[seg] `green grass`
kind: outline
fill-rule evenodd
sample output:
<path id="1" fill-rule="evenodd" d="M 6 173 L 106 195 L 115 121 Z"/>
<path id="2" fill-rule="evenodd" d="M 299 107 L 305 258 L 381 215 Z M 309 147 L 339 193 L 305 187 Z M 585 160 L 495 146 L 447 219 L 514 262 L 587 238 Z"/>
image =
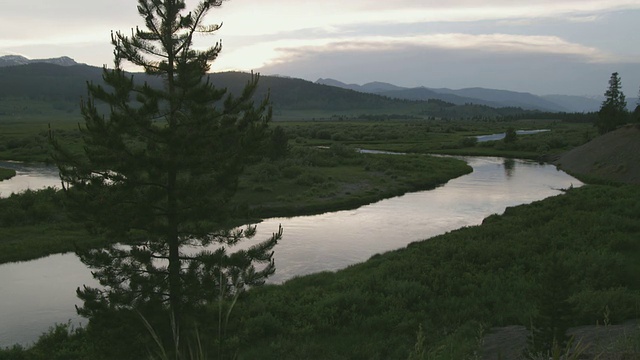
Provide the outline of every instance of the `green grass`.
<path id="1" fill-rule="evenodd" d="M 435 359 L 464 359 L 477 350 L 479 332 L 492 326 L 536 323 L 546 316 L 544 310 L 554 285 L 563 284 L 561 299 L 571 303 L 570 324 L 590 324 L 603 320 L 604 309 L 610 309 L 609 318 L 614 322 L 640 316 L 640 248 L 640 187 L 591 185 L 540 202 L 508 209 L 503 216 L 489 216 L 481 226 L 465 228 L 393 251 L 335 273 L 320 273 L 291 280 L 282 285 L 254 289 L 239 300 L 229 328 L 230 345 L 238 350 L 240 358 L 282 359 L 319 358 L 407 359 L 413 350 L 420 327 L 426 354 Z M 235 201 L 253 217 L 317 212 L 352 207 L 403 192 L 428 188 L 469 171 L 461 162 L 422 156 L 364 155 L 355 153 L 345 146 L 419 153 L 432 152 L 535 157 L 560 152 L 587 141 L 594 130 L 588 125 L 532 121 L 511 123 L 429 121 L 375 122 L 280 122 L 291 138 L 291 157 L 276 161 L 266 160 L 247 170 Z M 88 238 L 80 227 L 64 224 L 66 220 L 59 194 L 47 189 L 0 200 L 0 254 L 7 254 L 3 261 L 34 257 L 50 252 L 66 251 L 75 246 L 95 246 L 104 240 Z M 116 350 L 121 358 L 146 356 L 140 339 L 147 335 L 120 324 L 117 329 L 95 327 L 37 348 L 48 347 L 44 354 L 63 353 L 78 344 L 93 344 L 79 349 L 77 358 L 96 358 Z M 464 137 L 504 131 L 509 125 L 519 129 L 551 128 L 552 132 L 519 137 L 515 143 L 494 142 L 465 147 Z M 202 319 L 201 337 L 213 347 L 218 336 L 206 324 L 217 324 L 216 311 L 204 307 L 198 317 Z M 29 138 L 43 123 L 14 124 L 16 130 L 8 139 Z M 15 154 L 35 157 L 38 151 L 19 145 L 14 152 L 0 152 L 0 157 Z M 71 142 L 78 140 L 65 124 L 62 133 Z M 332 145 L 326 150 L 315 149 L 314 145 Z M 7 350 L 22 354 L 20 349 Z"/>
<path id="2" fill-rule="evenodd" d="M 361 154 L 347 147 L 337 145 L 327 149 L 305 148 L 295 148 L 287 158 L 275 161 L 266 159 L 256 165 L 248 167 L 241 179 L 238 192 L 233 200 L 241 211 L 233 221 L 234 224 L 242 224 L 268 217 L 320 213 L 333 210 L 353 208 L 410 191 L 430 189 L 471 171 L 470 167 L 462 161 L 448 158 L 438 158 L 421 155 L 406 156 Z M 106 240 L 87 233 L 80 224 L 74 224 L 66 213 L 64 193 L 50 189 L 11 195 L 8 199 L 0 199 L 0 263 L 11 261 L 28 260 L 55 253 L 72 251 L 77 248 L 96 247 L 106 244 Z"/>
<path id="3" fill-rule="evenodd" d="M 108 241 L 95 235 L 90 236 L 83 227 L 70 221 L 64 209 L 64 194 L 51 188 L 37 191 L 28 190 L 20 194 L 13 194 L 7 198 L 0 198 L 0 263 L 27 260 L 53 254 L 103 246 Z"/>
<path id="4" fill-rule="evenodd" d="M 58 136 L 65 139 L 68 144 L 78 149 L 80 148 L 78 142 L 79 138 L 76 133 L 77 125 L 81 119 L 78 115 L 66 117 L 56 114 L 49 116 L 39 116 L 13 117 L 9 118 L 0 116 L 0 159 L 8 160 L 42 162 L 50 162 L 49 135 L 49 128 L 55 130 Z"/>
<path id="5" fill-rule="evenodd" d="M 596 131 L 591 124 L 578 124 L 547 120 L 530 120 L 508 121 L 486 120 L 436 120 L 396 119 L 387 121 L 354 119 L 340 121 L 335 118 L 327 121 L 278 121 L 273 124 L 283 127 L 288 136 L 292 145 L 303 146 L 329 145 L 337 143 L 361 148 L 416 153 L 442 153 L 460 155 L 480 155 L 518 157 L 533 159 L 539 159 L 559 154 L 588 141 L 596 135 Z M 48 161 L 50 151 L 48 144 L 49 124 L 60 142 L 77 151 L 82 150 L 76 125 L 83 120 L 79 115 L 66 115 L 58 112 L 48 116 L 34 115 L 27 117 L 0 117 L 0 159 L 31 161 Z M 466 138 L 479 135 L 503 132 L 510 127 L 517 129 L 551 129 L 551 132 L 518 136 L 516 143 L 506 144 L 502 141 L 495 141 L 468 146 L 465 142 Z M 290 119 L 299 119 L 303 115 L 293 112 Z"/>
<path id="6" fill-rule="evenodd" d="M 438 158 L 421 155 L 402 156 L 377 154 L 360 154 L 345 146 L 336 145 L 326 149 L 304 148 L 295 148 L 288 158 L 278 161 L 265 161 L 247 169 L 246 174 L 242 177 L 236 201 L 247 206 L 262 217 L 289 216 L 352 208 L 367 204 L 381 199 L 403 194 L 407 192 L 430 189 L 451 179 L 470 172 L 471 168 L 463 162 L 453 159 Z"/>
<path id="7" fill-rule="evenodd" d="M 285 129 L 293 143 L 303 145 L 324 145 L 337 142 L 360 148 L 413 153 L 433 153 L 459 155 L 501 156 L 534 159 L 542 159 L 557 155 L 586 142 L 596 136 L 596 132 L 591 124 L 578 124 L 547 120 L 492 121 L 486 120 L 408 120 L 386 121 L 361 121 L 288 122 L 277 123 Z M 529 135 L 520 135 L 514 143 L 507 144 L 502 141 L 494 141 L 469 145 L 466 139 L 473 136 L 504 132 L 510 127 L 520 130 L 547 129 L 552 131 Z"/>
<path id="8" fill-rule="evenodd" d="M 12 169 L 10 169 L 0 168 L 0 181 L 9 179 L 15 176 L 16 175 L 16 171 Z"/>
<path id="9" fill-rule="evenodd" d="M 569 304 L 568 325 L 615 323 L 640 316 L 640 239 L 640 187 L 589 185 L 548 199 L 508 209 L 503 215 L 491 215 L 480 225 L 461 229 L 423 241 L 413 243 L 405 248 L 374 256 L 369 260 L 340 271 L 315 274 L 292 279 L 281 285 L 271 285 L 254 289 L 241 297 L 232 314 L 226 338 L 241 359 L 407 359 L 416 348 L 418 333 L 421 339 L 421 348 L 429 359 L 472 359 L 483 333 L 492 326 L 535 324 L 545 318 L 547 308 L 560 300 Z M 117 334 L 117 347 L 108 340 L 116 333 L 95 327 L 57 343 L 49 344 L 48 354 L 65 351 L 80 344 L 92 344 L 91 349 L 84 349 L 79 358 L 93 358 L 106 352 L 123 359 L 145 357 L 142 341 L 152 345 L 151 339 L 144 340 L 144 334 Z M 217 343 L 217 308 L 203 308 L 200 314 L 199 336 L 212 353 Z M 561 294 L 555 300 L 548 294 Z"/>
<path id="10" fill-rule="evenodd" d="M 236 312 L 236 330 L 241 336 L 241 357 L 253 358 L 259 354 L 262 359 L 406 358 L 415 342 L 415 335 L 420 325 L 425 329 L 427 348 L 434 354 L 445 348 L 437 358 L 460 359 L 472 354 L 479 324 L 485 327 L 519 324 L 525 325 L 540 317 L 545 291 L 553 285 L 543 280 L 548 271 L 558 265 L 563 270 L 553 275 L 561 282 L 570 284 L 565 295 L 572 308 L 571 325 L 602 323 L 605 308 L 611 309 L 609 316 L 613 323 L 640 316 L 640 279 L 636 276 L 640 271 L 640 187 L 587 186 L 540 202 L 508 209 L 503 216 L 491 216 L 480 226 L 466 228 L 410 245 L 406 248 L 373 257 L 368 261 L 335 273 L 322 273 L 291 280 L 281 286 L 269 286 L 255 290 L 239 303 Z"/>

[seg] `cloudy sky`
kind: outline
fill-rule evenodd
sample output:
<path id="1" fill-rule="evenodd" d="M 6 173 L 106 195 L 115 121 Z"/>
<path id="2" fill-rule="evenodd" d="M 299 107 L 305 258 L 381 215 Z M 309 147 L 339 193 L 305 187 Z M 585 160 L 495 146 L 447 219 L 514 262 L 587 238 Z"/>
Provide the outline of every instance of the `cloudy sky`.
<path id="1" fill-rule="evenodd" d="M 417 86 L 459 88 L 476 86 L 546 94 L 602 95 L 612 72 L 619 71 L 627 97 L 637 97 L 640 84 L 640 0 L 405 0 L 383 1 L 359 0 L 231 0 L 210 12 L 207 22 L 224 24 L 215 35 L 197 38 L 198 46 L 208 46 L 222 39 L 224 51 L 212 67 L 213 71 L 242 70 L 296 77 L 314 81 L 320 78 L 333 78 L 344 82 L 361 84 L 372 81 L 382 81 L 410 87 Z M 135 0 L 0 0 L 0 55 L 17 54 L 32 58 L 69 56 L 80 62 L 99 66 L 112 63 L 110 30 L 127 31 L 142 23 L 137 13 Z M 195 4 L 196 0 L 187 0 L 188 6 Z"/>

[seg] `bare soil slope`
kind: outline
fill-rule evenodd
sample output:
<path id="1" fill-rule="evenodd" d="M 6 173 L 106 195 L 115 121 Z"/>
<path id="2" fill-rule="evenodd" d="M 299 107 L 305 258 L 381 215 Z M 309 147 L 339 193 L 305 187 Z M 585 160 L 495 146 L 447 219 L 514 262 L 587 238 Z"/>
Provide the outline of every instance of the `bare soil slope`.
<path id="1" fill-rule="evenodd" d="M 624 183 L 640 184 L 640 125 L 628 125 L 598 137 L 591 141 L 564 154 L 555 162 L 557 166 L 570 173 L 577 175 L 585 175 L 592 178 Z"/>

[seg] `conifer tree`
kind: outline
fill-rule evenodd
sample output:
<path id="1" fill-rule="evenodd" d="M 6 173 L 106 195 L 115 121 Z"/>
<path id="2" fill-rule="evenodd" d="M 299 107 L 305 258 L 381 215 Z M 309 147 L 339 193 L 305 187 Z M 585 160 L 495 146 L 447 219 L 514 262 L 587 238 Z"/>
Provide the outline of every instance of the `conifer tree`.
<path id="1" fill-rule="evenodd" d="M 197 33 L 214 33 L 221 26 L 203 24 L 205 14 L 221 5 L 222 0 L 202 0 L 188 13 L 183 0 L 139 0 L 137 8 L 145 23 L 145 29 L 137 28 L 128 36 L 120 32 L 112 33 L 111 40 L 114 50 L 114 68 L 102 71 L 105 85 L 88 83 L 88 99 L 81 105 L 85 123 L 80 128 L 85 152 L 77 155 L 60 145 L 52 134 L 54 157 L 72 209 L 77 219 L 86 222 L 92 231 L 103 233 L 115 245 L 81 254 L 81 260 L 91 267 L 103 287 L 78 289 L 78 295 L 85 303 L 78 313 L 90 317 L 102 311 L 117 309 L 135 309 L 151 304 L 170 310 L 177 331 L 189 309 L 226 295 L 233 296 L 246 287 L 260 285 L 275 271 L 272 250 L 282 233 L 281 228 L 269 238 L 243 250 L 232 252 L 229 247 L 255 235 L 255 228 L 227 230 L 222 226 L 232 210 L 229 200 L 236 190 L 238 178 L 244 166 L 254 161 L 268 144 L 267 130 L 272 113 L 267 99 L 256 105 L 251 101 L 260 76 L 253 75 L 241 94 L 234 96 L 210 83 L 207 76 L 210 64 L 221 52 L 220 42 L 203 51 L 194 48 L 193 39 Z M 131 76 L 123 70 L 124 62 L 143 68 L 146 75 Z M 210 246 L 207 250 L 184 251 L 185 245 Z"/>
<path id="2" fill-rule="evenodd" d="M 601 134 L 606 133 L 615 129 L 626 122 L 628 114 L 626 108 L 627 105 L 625 96 L 621 89 L 621 80 L 617 72 L 614 72 L 611 76 L 609 82 L 609 86 L 604 95 L 606 98 L 603 102 L 598 114 L 595 124 Z"/>

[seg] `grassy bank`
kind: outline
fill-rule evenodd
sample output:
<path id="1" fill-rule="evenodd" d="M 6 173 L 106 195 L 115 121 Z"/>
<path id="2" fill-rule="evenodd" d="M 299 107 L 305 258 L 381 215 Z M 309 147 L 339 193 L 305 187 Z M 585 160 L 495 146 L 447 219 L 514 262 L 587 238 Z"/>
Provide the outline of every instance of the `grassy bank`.
<path id="1" fill-rule="evenodd" d="M 485 331 L 492 326 L 554 324 L 559 327 L 620 321 L 640 317 L 640 216 L 640 187 L 588 185 L 532 204 L 509 208 L 504 215 L 487 217 L 482 225 L 460 229 L 428 240 L 414 243 L 405 248 L 375 256 L 365 262 L 334 273 L 325 272 L 293 279 L 282 285 L 257 288 L 242 296 L 231 314 L 226 340 L 240 359 L 408 359 L 417 349 L 430 359 L 461 359 L 472 358 Z M 66 351 L 77 358 L 98 358 L 108 352 L 112 358 L 138 358 L 147 354 L 141 339 L 146 337 L 138 325 L 138 334 L 118 334 L 93 327 L 74 335 L 54 333 L 45 336 L 29 354 L 54 354 Z M 218 343 L 216 305 L 202 310 L 199 336 L 211 354 Z M 4 354 L 27 354 L 22 349 L 16 348 Z M 118 346 L 111 346 L 108 335 L 117 338 Z M 561 316 L 553 316 L 553 310 L 563 309 Z M 151 339 L 147 336 L 147 347 L 153 349 Z"/>
<path id="2" fill-rule="evenodd" d="M 9 179 L 15 176 L 16 174 L 15 170 L 10 169 L 0 168 L 0 181 Z"/>
<path id="3" fill-rule="evenodd" d="M 411 191 L 430 189 L 471 171 L 470 167 L 460 160 L 416 155 L 408 156 L 361 154 L 348 147 L 337 145 L 326 149 L 308 148 L 292 149 L 290 156 L 280 160 L 265 160 L 248 168 L 240 181 L 238 192 L 233 200 L 238 211 L 233 223 L 240 224 L 268 217 L 320 213 L 334 210 L 352 208 Z M 64 197 L 62 193 L 48 189 L 40 191 L 31 191 L 0 200 L 0 263 L 32 259 L 54 253 L 72 251 L 77 248 L 95 247 L 105 244 L 107 240 L 88 234 L 80 224 L 73 224 L 64 210 Z"/>
<path id="4" fill-rule="evenodd" d="M 565 308 L 567 312 L 555 320 L 563 326 L 602 323 L 605 315 L 613 322 L 640 316 L 640 216 L 640 188 L 632 186 L 614 187 L 593 185 L 571 190 L 567 194 L 509 209 L 501 216 L 491 216 L 480 226 L 465 228 L 424 241 L 411 244 L 407 248 L 376 256 L 366 262 L 335 273 L 321 273 L 292 280 L 281 286 L 270 286 L 253 291 L 236 307 L 234 330 L 241 340 L 241 357 L 283 359 L 308 358 L 329 359 L 333 358 L 406 359 L 415 344 L 418 328 L 424 328 L 426 349 L 437 358 L 462 359 L 471 355 L 477 346 L 478 331 L 493 326 L 538 324 L 549 318 L 549 308 Z"/>
<path id="5" fill-rule="evenodd" d="M 460 155 L 500 156 L 539 159 L 560 154 L 593 138 L 598 133 L 590 123 L 569 123 L 556 120 L 526 120 L 508 121 L 486 120 L 430 120 L 402 119 L 381 121 L 381 120 L 359 120 L 329 121 L 286 121 L 273 123 L 284 129 L 292 145 L 299 146 L 329 145 L 338 143 L 361 148 L 416 153 L 442 153 Z M 34 116 L 24 119 L 15 119 L 11 121 L 0 121 L 0 159 L 43 162 L 49 160 L 49 150 L 47 146 L 49 123 L 55 132 L 56 138 L 72 149 L 81 150 L 77 129 L 77 124 L 83 120 L 76 116 L 56 115 L 48 118 Z M 493 141 L 482 143 L 472 142 L 474 136 L 505 132 L 509 128 L 521 130 L 548 129 L 552 131 L 530 135 L 520 135 L 515 142 L 507 144 L 503 141 Z"/>

